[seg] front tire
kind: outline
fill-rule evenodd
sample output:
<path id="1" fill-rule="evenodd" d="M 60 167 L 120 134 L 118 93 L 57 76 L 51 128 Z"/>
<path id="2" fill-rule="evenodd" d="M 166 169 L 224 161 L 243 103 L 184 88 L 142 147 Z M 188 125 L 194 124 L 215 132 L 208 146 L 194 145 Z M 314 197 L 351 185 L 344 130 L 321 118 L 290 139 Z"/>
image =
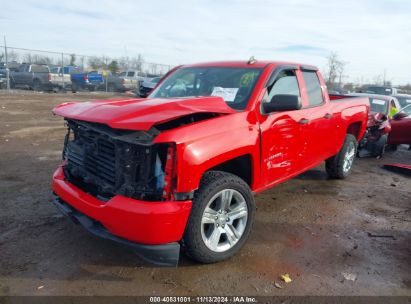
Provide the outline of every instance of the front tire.
<path id="1" fill-rule="evenodd" d="M 109 84 L 107 90 L 108 88 L 108 92 L 115 92 L 116 90 L 116 88 L 114 84 Z"/>
<path id="2" fill-rule="evenodd" d="M 255 213 L 255 204 L 253 195 L 248 185 L 241 179 L 235 175 L 220 171 L 209 171 L 204 174 L 199 187 L 194 196 L 191 213 L 186 228 L 183 239 L 183 245 L 188 256 L 197 261 L 203 263 L 211 263 L 221 261 L 231 257 L 237 253 L 242 247 L 246 241 L 250 233 Z"/>
<path id="3" fill-rule="evenodd" d="M 343 179 L 347 177 L 351 173 L 354 160 L 357 153 L 357 142 L 355 137 L 351 134 L 347 134 L 344 143 L 342 147 L 338 153 L 332 157 L 326 160 L 326 171 L 329 177 L 332 178 Z"/>

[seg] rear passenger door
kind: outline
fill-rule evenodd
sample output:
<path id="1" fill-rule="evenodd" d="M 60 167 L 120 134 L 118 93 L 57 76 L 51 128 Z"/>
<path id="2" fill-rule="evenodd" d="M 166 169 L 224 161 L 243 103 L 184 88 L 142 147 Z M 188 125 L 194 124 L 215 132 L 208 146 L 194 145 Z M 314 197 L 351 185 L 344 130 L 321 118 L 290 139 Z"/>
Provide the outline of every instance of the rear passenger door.
<path id="1" fill-rule="evenodd" d="M 322 86 L 317 70 L 309 69 L 302 69 L 302 76 L 305 86 L 305 99 L 306 99 L 304 108 L 307 116 L 306 127 L 304 130 L 304 136 L 306 140 L 308 148 L 306 155 L 306 162 L 307 167 L 320 162 L 329 157 L 330 151 L 333 151 L 335 146 L 333 135 L 336 126 L 331 103 L 326 99 L 325 86 Z"/>

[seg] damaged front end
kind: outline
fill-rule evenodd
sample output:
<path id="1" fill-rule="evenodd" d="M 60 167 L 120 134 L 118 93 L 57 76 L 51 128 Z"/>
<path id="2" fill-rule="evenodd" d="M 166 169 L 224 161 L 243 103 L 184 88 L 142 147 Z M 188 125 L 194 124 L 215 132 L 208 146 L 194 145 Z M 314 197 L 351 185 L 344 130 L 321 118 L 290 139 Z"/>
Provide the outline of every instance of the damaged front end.
<path id="1" fill-rule="evenodd" d="M 68 130 L 65 140 L 63 158 L 65 162 L 64 171 L 65 178 L 71 183 L 85 192 L 103 201 L 107 201 L 115 195 L 119 195 L 145 201 L 160 201 L 170 197 L 174 176 L 172 171 L 174 167 L 175 157 L 175 147 L 174 143 L 164 144 L 154 144 L 153 140 L 158 133 L 157 129 L 153 128 L 147 131 L 136 131 L 113 129 L 106 125 L 70 119 L 66 119 Z"/>

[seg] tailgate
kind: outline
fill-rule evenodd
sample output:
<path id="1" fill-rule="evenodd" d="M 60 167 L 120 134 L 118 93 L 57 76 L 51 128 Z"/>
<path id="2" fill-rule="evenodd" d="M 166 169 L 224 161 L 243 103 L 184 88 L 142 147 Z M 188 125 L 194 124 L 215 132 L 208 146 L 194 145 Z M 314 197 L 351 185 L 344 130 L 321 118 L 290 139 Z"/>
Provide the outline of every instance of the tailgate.
<path id="1" fill-rule="evenodd" d="M 97 84 L 103 83 L 103 76 L 101 74 L 95 73 L 92 73 L 88 74 L 88 81 L 91 83 L 95 83 L 93 84 L 99 83 Z"/>
<path id="2" fill-rule="evenodd" d="M 137 79 L 133 78 L 124 78 L 124 80 L 123 84 L 124 84 L 130 87 L 137 87 L 139 83 L 139 81 Z"/>
<path id="3" fill-rule="evenodd" d="M 57 84 L 62 84 L 64 78 L 64 83 L 67 84 L 71 83 L 71 76 L 68 74 L 64 74 L 64 76 L 61 75 L 63 74 L 50 73 L 50 82 Z"/>

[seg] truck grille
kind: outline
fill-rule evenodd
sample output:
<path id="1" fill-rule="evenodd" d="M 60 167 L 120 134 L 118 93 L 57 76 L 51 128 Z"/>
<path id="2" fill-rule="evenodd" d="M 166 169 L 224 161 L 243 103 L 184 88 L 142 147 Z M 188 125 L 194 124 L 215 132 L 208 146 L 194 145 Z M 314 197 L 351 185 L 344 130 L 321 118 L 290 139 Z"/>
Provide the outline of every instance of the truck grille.
<path id="1" fill-rule="evenodd" d="M 82 145 L 73 145 L 75 144 L 68 145 L 67 154 L 68 163 L 72 166 L 77 168 L 81 168 L 101 179 L 113 186 L 115 185 L 116 176 L 115 167 L 116 162 L 115 151 L 115 145 L 112 143 L 105 139 L 99 139 L 96 141 L 90 140 L 86 142 L 84 140 Z"/>
<path id="2" fill-rule="evenodd" d="M 157 177 L 155 176 L 156 156 L 164 159 L 161 163 L 164 168 L 165 158 L 164 153 L 160 151 L 158 145 L 152 145 L 145 134 L 141 134 L 137 131 L 125 131 L 112 129 L 104 125 L 71 120 L 67 120 L 69 131 L 65 143 L 64 156 L 66 163 L 64 170 L 66 179 L 84 191 L 100 198 L 109 198 L 118 194 L 139 199 L 154 200 L 161 199 L 162 191 L 158 186 Z M 130 143 L 131 138 L 135 141 Z"/>

